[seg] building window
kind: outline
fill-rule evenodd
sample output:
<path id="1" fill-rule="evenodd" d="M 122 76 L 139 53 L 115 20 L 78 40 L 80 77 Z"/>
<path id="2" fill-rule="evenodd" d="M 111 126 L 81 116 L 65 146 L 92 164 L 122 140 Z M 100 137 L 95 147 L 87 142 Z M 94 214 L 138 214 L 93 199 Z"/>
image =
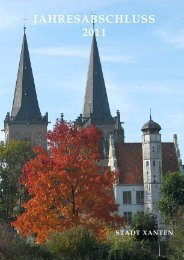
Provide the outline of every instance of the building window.
<path id="1" fill-rule="evenodd" d="M 155 147 L 153 145 L 152 150 L 154 153 L 155 151 Z"/>
<path id="2" fill-rule="evenodd" d="M 124 212 L 124 216 L 126 224 L 127 223 L 131 223 L 132 219 L 132 212 Z"/>
<path id="3" fill-rule="evenodd" d="M 139 204 L 144 204 L 144 191 L 136 191 L 136 203 Z"/>
<path id="4" fill-rule="evenodd" d="M 22 138 L 22 141 L 26 142 L 30 142 L 31 140 L 31 138 L 30 138 L 24 137 L 26 138 Z"/>
<path id="5" fill-rule="evenodd" d="M 155 161 L 153 161 L 153 166 L 155 166 Z"/>
<path id="6" fill-rule="evenodd" d="M 161 162 L 159 160 L 159 171 L 161 174 Z"/>
<path id="7" fill-rule="evenodd" d="M 146 166 L 149 166 L 149 161 L 146 161 Z"/>
<path id="8" fill-rule="evenodd" d="M 123 204 L 131 204 L 131 191 L 124 191 L 123 194 Z"/>

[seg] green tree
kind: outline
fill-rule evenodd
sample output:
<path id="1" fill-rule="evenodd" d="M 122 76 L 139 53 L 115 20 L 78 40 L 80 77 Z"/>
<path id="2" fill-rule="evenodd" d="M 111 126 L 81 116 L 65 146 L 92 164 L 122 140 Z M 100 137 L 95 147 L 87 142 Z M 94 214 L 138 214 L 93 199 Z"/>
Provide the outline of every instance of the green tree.
<path id="1" fill-rule="evenodd" d="M 171 222 L 173 225 L 180 219 L 184 212 L 184 176 L 182 173 L 176 172 L 170 172 L 164 179 L 164 180 L 161 186 L 161 198 L 158 204 L 159 209 L 166 222 Z"/>
<path id="2" fill-rule="evenodd" d="M 21 210 L 21 204 L 26 194 L 25 188 L 19 183 L 19 179 L 22 169 L 26 162 L 33 158 L 34 154 L 33 149 L 30 143 L 26 142 L 16 141 L 12 141 L 6 146 L 1 143 L 0 148 L 0 218 L 8 222 L 12 220 L 14 215 L 19 214 Z"/>
<path id="3" fill-rule="evenodd" d="M 167 253 L 170 260 L 179 260 L 183 259 L 184 255 L 184 222 L 182 219 L 180 222 L 176 224 L 175 230 L 173 236 L 172 235 L 169 241 L 169 247 Z"/>
<path id="4" fill-rule="evenodd" d="M 138 240 L 148 240 L 150 241 L 155 240 L 157 239 L 157 235 L 153 235 L 155 230 L 156 231 L 158 230 L 158 226 L 157 217 L 153 214 L 150 212 L 148 211 L 142 214 L 139 213 L 135 214 L 132 220 L 131 227 L 131 229 L 136 230 L 134 231 L 139 230 L 139 233 L 135 233 L 137 234 L 135 235 Z"/>
<path id="5" fill-rule="evenodd" d="M 118 235 L 112 234 L 114 235 L 110 235 L 108 239 L 108 248 L 109 246 L 108 253 L 108 257 L 105 259 L 116 260 L 145 260 L 149 259 L 150 260 L 155 259 L 155 257 L 151 255 L 149 251 L 145 249 L 144 241 L 140 241 L 135 238 L 135 236 L 122 235 Z"/>

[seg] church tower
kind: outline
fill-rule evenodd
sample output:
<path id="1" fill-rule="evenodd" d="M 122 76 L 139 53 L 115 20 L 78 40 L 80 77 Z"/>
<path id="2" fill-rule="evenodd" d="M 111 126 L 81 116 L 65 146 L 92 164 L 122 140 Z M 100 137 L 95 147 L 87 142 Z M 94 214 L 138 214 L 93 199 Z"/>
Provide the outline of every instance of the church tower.
<path id="1" fill-rule="evenodd" d="M 11 114 L 8 112 L 4 121 L 5 140 L 6 144 L 11 140 L 17 140 L 28 141 L 34 145 L 40 145 L 47 148 L 46 134 L 47 130 L 48 120 L 48 112 L 43 117 L 41 114 L 37 98 L 36 90 L 33 75 L 30 59 L 27 41 L 25 30 L 26 29 L 24 26 L 24 31 L 22 47 L 17 77 Z"/>
<path id="2" fill-rule="evenodd" d="M 102 130 L 104 138 L 104 142 L 107 144 L 109 141 L 109 137 L 111 133 L 116 136 L 115 140 L 124 142 L 124 130 L 121 125 L 120 118 L 120 114 L 117 110 L 117 117 L 112 117 L 110 110 L 106 89 L 100 58 L 97 43 L 95 31 L 93 35 L 92 42 L 90 56 L 88 71 L 86 88 L 84 102 L 83 113 L 78 118 L 76 122 L 78 126 L 86 127 L 93 124 Z"/>
<path id="3" fill-rule="evenodd" d="M 142 127 L 143 137 L 142 143 L 143 159 L 143 170 L 144 192 L 144 211 L 150 210 L 151 212 L 159 217 L 158 214 L 157 203 L 160 197 L 160 185 L 162 181 L 162 154 L 161 139 L 161 135 L 159 132 L 161 129 L 160 125 L 153 121 L 150 114 L 150 120 Z"/>

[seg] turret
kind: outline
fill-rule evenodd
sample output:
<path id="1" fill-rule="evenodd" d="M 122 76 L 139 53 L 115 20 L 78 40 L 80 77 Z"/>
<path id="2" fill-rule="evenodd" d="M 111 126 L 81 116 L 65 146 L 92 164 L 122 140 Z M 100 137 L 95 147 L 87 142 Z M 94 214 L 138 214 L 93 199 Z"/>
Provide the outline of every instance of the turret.
<path id="1" fill-rule="evenodd" d="M 161 138 L 161 134 L 159 133 L 161 129 L 160 125 L 153 121 L 150 114 L 150 119 L 147 123 L 143 125 L 142 129 L 143 135 L 142 145 L 143 157 L 143 169 L 144 191 L 144 204 L 145 206 L 144 211 L 149 210 L 159 218 L 158 214 L 157 203 L 159 199 L 160 195 L 160 185 L 162 181 L 162 159 Z"/>
<path id="2" fill-rule="evenodd" d="M 115 122 L 114 133 L 114 137 L 115 143 L 124 142 L 124 130 L 122 126 L 122 123 L 120 119 L 120 113 L 118 109 L 117 111 L 117 116 L 115 118 Z"/>

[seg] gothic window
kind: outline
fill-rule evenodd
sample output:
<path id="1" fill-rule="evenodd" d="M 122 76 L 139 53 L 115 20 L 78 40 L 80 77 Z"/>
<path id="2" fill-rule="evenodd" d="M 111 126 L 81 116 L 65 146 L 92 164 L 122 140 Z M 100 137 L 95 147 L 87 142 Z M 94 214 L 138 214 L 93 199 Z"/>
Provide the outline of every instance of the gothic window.
<path id="1" fill-rule="evenodd" d="M 159 170 L 161 173 L 161 164 L 159 160 Z"/>
<path id="2" fill-rule="evenodd" d="M 139 204 L 144 204 L 144 191 L 136 191 L 136 203 Z"/>
<path id="3" fill-rule="evenodd" d="M 124 212 L 124 216 L 126 224 L 127 223 L 131 223 L 132 219 L 132 212 Z"/>
<path id="4" fill-rule="evenodd" d="M 132 203 L 131 200 L 131 191 L 124 191 L 123 194 L 123 204 L 131 204 Z"/>
<path id="5" fill-rule="evenodd" d="M 24 137 L 26 138 L 22 138 L 22 141 L 26 142 L 30 142 L 31 140 L 31 138 L 30 138 Z"/>
<path id="6" fill-rule="evenodd" d="M 148 184 L 147 189 L 149 193 L 150 191 L 150 184 Z"/>

